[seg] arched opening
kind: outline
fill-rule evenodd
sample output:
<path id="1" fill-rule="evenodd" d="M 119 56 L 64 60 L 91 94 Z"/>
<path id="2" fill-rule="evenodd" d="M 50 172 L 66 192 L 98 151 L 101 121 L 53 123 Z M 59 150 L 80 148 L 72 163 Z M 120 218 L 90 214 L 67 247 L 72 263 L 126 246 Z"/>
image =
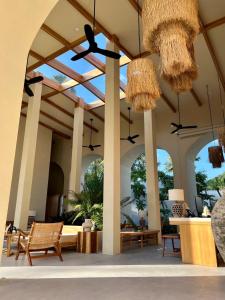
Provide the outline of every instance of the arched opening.
<path id="1" fill-rule="evenodd" d="M 195 167 L 196 181 L 197 195 L 195 203 L 198 214 L 202 214 L 203 206 L 207 205 L 211 211 L 214 205 L 216 201 L 222 196 L 222 191 L 225 187 L 225 165 L 222 164 L 221 168 L 213 168 L 213 167 L 209 160 L 208 148 L 213 146 L 218 145 L 217 139 L 208 143 L 199 151 L 195 158 Z"/>
<path id="2" fill-rule="evenodd" d="M 130 191 L 130 196 L 122 198 L 121 208 L 122 214 L 122 222 L 126 221 L 137 224 L 143 226 L 147 225 L 147 213 L 146 190 L 146 174 L 145 155 L 142 150 L 134 160 L 130 162 L 130 172 L 125 175 L 129 177 Z M 165 150 L 161 149 L 157 149 L 158 172 L 159 186 L 159 196 L 161 203 L 162 211 L 161 209 L 162 214 L 168 213 L 167 205 L 165 203 L 168 199 L 168 190 L 174 188 L 173 175 L 173 165 L 171 157 L 169 153 Z"/>
<path id="3" fill-rule="evenodd" d="M 53 162 L 50 163 L 49 175 L 48 188 L 46 206 L 46 218 L 45 216 L 46 221 L 51 221 L 58 217 L 60 213 L 61 207 L 61 205 L 63 205 L 60 200 L 63 195 L 64 187 L 64 174 L 62 169 L 57 163 Z"/>

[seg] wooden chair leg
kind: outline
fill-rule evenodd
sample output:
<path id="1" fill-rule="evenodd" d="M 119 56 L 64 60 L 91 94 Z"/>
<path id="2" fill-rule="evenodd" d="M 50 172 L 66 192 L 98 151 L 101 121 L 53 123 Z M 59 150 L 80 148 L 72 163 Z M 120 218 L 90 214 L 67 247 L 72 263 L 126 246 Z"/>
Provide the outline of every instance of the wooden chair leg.
<path id="1" fill-rule="evenodd" d="M 172 241 L 173 252 L 175 252 L 175 250 L 174 239 L 173 238 L 171 239 Z"/>
<path id="2" fill-rule="evenodd" d="M 48 253 L 48 249 L 45 250 L 45 255 L 49 254 Z"/>
<path id="3" fill-rule="evenodd" d="M 64 261 L 63 260 L 61 253 L 61 247 L 58 245 L 56 245 L 55 248 L 56 252 L 59 257 L 60 261 Z"/>
<path id="4" fill-rule="evenodd" d="M 32 261 L 31 256 L 29 250 L 26 251 L 26 252 L 28 260 L 30 266 L 32 266 Z"/>
<path id="5" fill-rule="evenodd" d="M 165 255 L 165 250 L 166 244 L 166 240 L 167 239 L 163 238 L 163 258 Z"/>
<path id="6" fill-rule="evenodd" d="M 20 245 L 21 244 L 18 244 L 17 248 L 16 257 L 15 255 L 15 260 L 18 260 L 20 253 L 21 248 L 22 249 Z"/>

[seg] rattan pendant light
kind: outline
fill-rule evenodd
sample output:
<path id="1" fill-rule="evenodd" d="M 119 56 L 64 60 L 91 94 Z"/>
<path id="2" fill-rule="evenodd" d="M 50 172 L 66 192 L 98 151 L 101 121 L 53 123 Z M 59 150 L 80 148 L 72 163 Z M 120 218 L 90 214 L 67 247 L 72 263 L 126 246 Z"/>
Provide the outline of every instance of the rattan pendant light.
<path id="1" fill-rule="evenodd" d="M 193 64 L 191 56 L 188 49 L 193 43 L 194 39 L 199 31 L 198 10 L 198 0 L 144 0 L 142 12 L 143 28 L 143 43 L 146 50 L 155 53 L 159 53 L 161 58 L 162 72 L 166 76 L 170 76 L 175 77 L 190 70 Z"/>
<path id="2" fill-rule="evenodd" d="M 209 159 L 210 163 L 212 163 L 213 168 L 221 168 L 222 164 L 224 161 L 223 151 L 221 146 L 220 145 L 216 145 L 208 148 Z M 213 141 L 215 141 L 215 137 L 213 125 L 212 113 L 210 99 L 208 85 L 207 88 L 207 95 L 209 108 L 211 125 L 212 129 L 212 135 Z"/>
<path id="3" fill-rule="evenodd" d="M 167 75 L 163 73 L 162 75 L 163 75 L 164 80 L 166 80 L 174 91 L 177 93 L 181 93 L 189 90 L 192 89 L 193 80 L 196 80 L 198 75 L 198 70 L 197 65 L 195 59 L 194 52 L 194 48 L 193 43 L 190 48 L 188 50 L 191 56 L 192 60 L 192 66 L 186 71 L 182 73 L 178 76 L 167 76 Z"/>
<path id="4" fill-rule="evenodd" d="M 139 10 L 138 12 L 138 35 L 139 49 L 140 57 L 131 61 L 128 66 L 127 71 L 127 77 L 126 100 L 132 105 L 132 109 L 137 112 L 141 112 L 145 111 L 150 110 L 156 107 L 156 101 L 160 96 L 160 89 L 156 74 L 156 71 L 153 62 L 148 58 L 141 58 L 141 50 L 140 27 L 140 21 Z M 138 5 L 139 8 L 139 2 Z"/>

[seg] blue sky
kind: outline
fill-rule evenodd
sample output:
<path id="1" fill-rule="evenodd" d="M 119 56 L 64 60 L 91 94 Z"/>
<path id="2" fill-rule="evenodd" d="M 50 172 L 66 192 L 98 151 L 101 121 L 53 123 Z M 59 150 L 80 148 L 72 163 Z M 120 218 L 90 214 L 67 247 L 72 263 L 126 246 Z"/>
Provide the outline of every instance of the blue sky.
<path id="1" fill-rule="evenodd" d="M 212 164 L 209 162 L 208 157 L 208 147 L 218 145 L 218 141 L 214 141 L 205 146 L 198 154 L 197 156 L 200 157 L 200 161 L 195 163 L 196 167 L 196 171 L 205 171 L 205 172 L 209 179 L 210 179 L 221 174 L 225 172 L 225 164 L 222 164 L 222 167 L 220 168 L 213 169 Z"/>
<path id="2" fill-rule="evenodd" d="M 81 59 L 74 62 L 70 60 L 75 54 L 71 49 L 56 58 L 57 60 L 71 68 L 78 73 L 82 74 L 86 73 L 97 68 L 84 59 Z M 83 98 L 86 103 L 91 103 L 96 100 L 96 96 L 84 87 L 82 85 L 78 85 L 71 90 L 73 92 L 75 91 L 77 96 Z M 45 64 L 35 70 L 41 72 L 45 76 L 57 82 L 54 78 L 55 75 L 61 75 L 66 76 L 58 71 Z M 104 74 L 90 81 L 94 85 L 105 95 L 105 76 Z M 102 34 L 98 34 L 95 38 L 96 42 L 97 42 L 99 47 L 105 49 L 108 39 Z M 123 66 L 121 69 L 121 80 L 125 83 L 127 82 L 126 78 L 126 74 L 127 66 Z M 101 62 L 105 63 L 106 57 L 96 53 L 94 54 Z M 87 41 L 81 44 L 86 50 L 88 47 L 88 43 Z M 124 52 L 120 52 L 121 55 L 124 55 Z M 66 77 L 66 81 L 71 79 Z"/>
<path id="3" fill-rule="evenodd" d="M 204 171 L 208 178 L 209 179 L 213 178 L 225 172 L 225 162 L 224 165 L 223 163 L 221 168 L 218 168 L 214 169 L 208 159 L 208 147 L 218 145 L 218 143 L 217 141 L 213 141 L 208 144 L 198 153 L 197 157 L 200 157 L 200 161 L 195 162 L 196 170 L 197 171 Z M 157 151 L 157 158 L 159 165 L 159 170 L 164 171 L 165 169 L 165 165 L 168 160 L 169 155 L 167 151 L 159 149 Z"/>

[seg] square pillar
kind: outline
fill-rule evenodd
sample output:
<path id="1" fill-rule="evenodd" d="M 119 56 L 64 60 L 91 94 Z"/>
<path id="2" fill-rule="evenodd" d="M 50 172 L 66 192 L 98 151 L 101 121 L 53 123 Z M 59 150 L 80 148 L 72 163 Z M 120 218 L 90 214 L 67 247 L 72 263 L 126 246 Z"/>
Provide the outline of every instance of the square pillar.
<path id="1" fill-rule="evenodd" d="M 157 157 L 156 134 L 155 117 L 153 111 L 149 110 L 144 113 L 144 122 L 145 144 L 146 170 L 146 189 L 147 193 L 148 213 L 148 225 L 149 229 L 161 230 L 160 209 L 159 191 L 158 176 Z M 159 242 L 162 240 L 159 234 Z"/>
<path id="2" fill-rule="evenodd" d="M 104 191 L 103 214 L 103 254 L 114 255 L 120 253 L 120 84 L 119 61 L 111 58 L 106 58 L 106 85 L 105 118 L 104 145 Z M 108 45 L 108 49 L 112 51 L 118 51 L 118 47 L 111 41 Z"/>
<path id="3" fill-rule="evenodd" d="M 27 230 L 28 217 L 30 205 L 30 201 L 32 185 L 35 158 L 37 137 L 39 121 L 40 107 L 41 103 L 42 83 L 36 83 L 33 88 L 34 96 L 29 98 L 27 114 L 25 129 L 23 147 L 22 154 L 20 171 L 17 196 L 14 223 L 15 226 L 23 230 Z"/>
<path id="4" fill-rule="evenodd" d="M 82 154 L 83 132 L 84 111 L 83 107 L 79 106 L 74 108 L 74 117 L 73 134 L 72 151 L 71 166 L 69 184 L 69 191 L 74 191 L 72 192 L 80 193 L 81 179 Z M 72 198 L 73 194 L 69 192 L 69 198 Z"/>

